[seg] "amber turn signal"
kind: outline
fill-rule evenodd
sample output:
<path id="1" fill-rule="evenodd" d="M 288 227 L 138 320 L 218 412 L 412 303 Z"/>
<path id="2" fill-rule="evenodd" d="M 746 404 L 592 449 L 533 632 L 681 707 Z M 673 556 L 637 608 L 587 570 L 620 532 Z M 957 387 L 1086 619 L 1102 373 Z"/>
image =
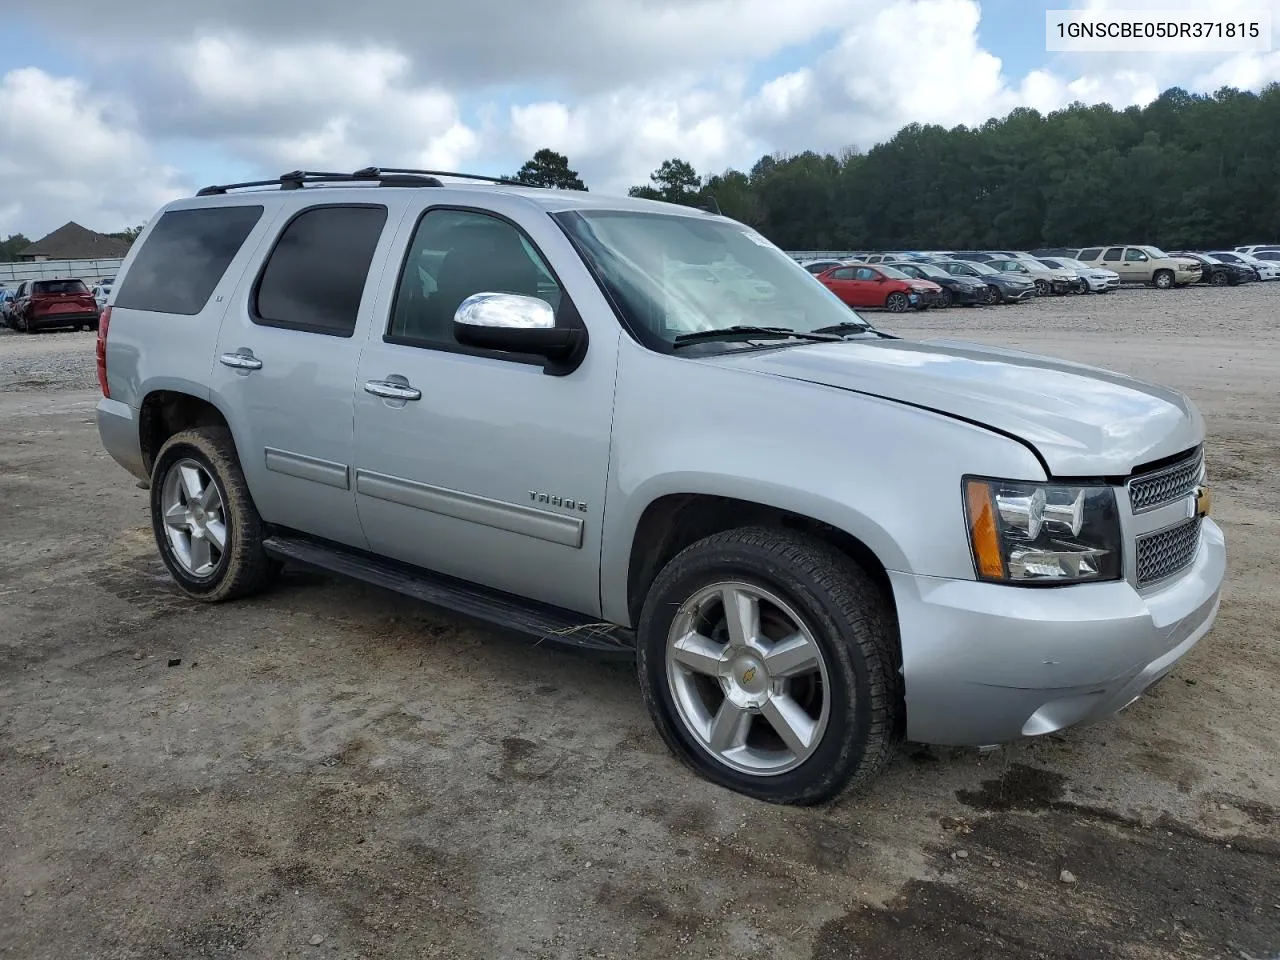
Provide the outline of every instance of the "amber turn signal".
<path id="1" fill-rule="evenodd" d="M 984 579 L 1001 580 L 1005 575 L 995 518 L 991 487 L 987 482 L 969 479 L 966 483 L 966 502 L 972 548 L 978 574 Z"/>

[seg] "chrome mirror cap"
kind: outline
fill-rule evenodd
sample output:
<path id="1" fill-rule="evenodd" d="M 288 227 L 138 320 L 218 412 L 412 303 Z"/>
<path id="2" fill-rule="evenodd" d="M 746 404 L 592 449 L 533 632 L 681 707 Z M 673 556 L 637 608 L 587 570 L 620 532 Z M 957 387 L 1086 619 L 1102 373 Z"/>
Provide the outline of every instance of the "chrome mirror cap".
<path id="1" fill-rule="evenodd" d="M 493 328 L 523 330 L 547 330 L 556 328 L 556 320 L 554 310 L 548 302 L 537 297 L 516 294 L 493 292 L 480 292 L 467 297 L 458 307 L 454 319 L 457 324 L 469 327 Z"/>

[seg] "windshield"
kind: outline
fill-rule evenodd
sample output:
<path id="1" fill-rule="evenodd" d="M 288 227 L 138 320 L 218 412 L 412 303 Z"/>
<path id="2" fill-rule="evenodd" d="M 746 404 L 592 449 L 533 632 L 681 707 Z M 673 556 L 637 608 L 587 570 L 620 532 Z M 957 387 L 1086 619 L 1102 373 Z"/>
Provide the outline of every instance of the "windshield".
<path id="1" fill-rule="evenodd" d="M 1000 271 L 992 268 L 985 263 L 970 261 L 965 261 L 968 267 L 972 268 L 972 270 L 980 274 L 989 275 L 999 275 Z"/>
<path id="2" fill-rule="evenodd" d="M 933 278 L 946 278 L 950 276 L 947 272 L 929 263 L 918 262 L 911 265 L 917 270 L 926 277 Z"/>
<path id="3" fill-rule="evenodd" d="M 778 327 L 807 332 L 852 323 L 870 326 L 810 274 L 762 236 L 739 224 L 680 215 L 629 211 L 592 210 L 557 213 L 555 217 L 591 267 L 631 329 L 653 347 L 671 346 L 681 334 L 739 326 Z"/>
<path id="4" fill-rule="evenodd" d="M 1145 246 L 1138 249 L 1140 249 L 1153 259 L 1163 259 L 1168 258 L 1168 254 L 1167 254 L 1159 248 L 1152 246 Z"/>
<path id="5" fill-rule="evenodd" d="M 912 279 L 909 275 L 898 269 L 887 264 L 880 264 L 879 269 L 884 275 L 893 279 L 903 280 Z"/>

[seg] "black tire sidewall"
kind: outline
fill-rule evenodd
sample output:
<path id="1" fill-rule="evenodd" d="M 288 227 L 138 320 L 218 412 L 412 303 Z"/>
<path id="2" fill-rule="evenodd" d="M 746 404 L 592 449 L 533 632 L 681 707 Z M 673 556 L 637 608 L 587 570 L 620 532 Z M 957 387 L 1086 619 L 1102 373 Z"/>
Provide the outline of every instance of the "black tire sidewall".
<path id="1" fill-rule="evenodd" d="M 162 450 L 153 467 L 150 488 L 150 502 L 153 531 L 165 566 L 185 591 L 194 594 L 207 594 L 216 591 L 226 576 L 233 552 L 238 521 L 231 506 L 224 479 L 207 454 L 193 443 L 178 442 Z M 200 464 L 216 486 L 224 508 L 223 512 L 226 531 L 225 546 L 213 573 L 207 578 L 195 578 L 185 570 L 175 555 L 165 530 L 162 501 L 164 481 L 169 471 L 178 461 L 189 459 Z"/>
<path id="2" fill-rule="evenodd" d="M 647 598 L 638 635 L 638 669 L 645 696 L 662 737 L 684 761 L 713 783 L 762 800 L 787 803 L 817 802 L 833 796 L 855 772 L 866 749 L 865 737 L 871 721 L 870 682 L 865 661 L 854 653 L 855 645 L 842 636 L 839 624 L 823 604 L 820 587 L 795 568 L 760 549 L 744 545 L 720 544 L 703 554 L 683 559 L 676 575 L 660 574 Z M 731 769 L 713 758 L 687 730 L 677 711 L 666 674 L 666 648 L 668 633 L 681 605 L 702 587 L 723 580 L 736 580 L 766 589 L 787 603 L 805 622 L 822 651 L 827 666 L 829 708 L 828 723 L 818 750 L 800 766 L 780 775 L 754 776 Z"/>

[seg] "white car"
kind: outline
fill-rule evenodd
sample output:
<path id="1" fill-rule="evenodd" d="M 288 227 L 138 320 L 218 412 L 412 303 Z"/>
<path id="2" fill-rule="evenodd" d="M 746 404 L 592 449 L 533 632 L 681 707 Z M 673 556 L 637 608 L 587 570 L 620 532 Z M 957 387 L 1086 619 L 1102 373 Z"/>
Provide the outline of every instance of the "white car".
<path id="1" fill-rule="evenodd" d="M 1074 270 L 1086 283 L 1090 293 L 1104 293 L 1118 289 L 1120 285 L 1120 275 L 1114 271 L 1092 266 L 1072 258 L 1058 257 L 1039 258 L 1041 263 L 1054 269 Z"/>
<path id="2" fill-rule="evenodd" d="M 1234 248 L 1234 252 L 1249 255 L 1257 255 L 1260 251 L 1276 252 L 1280 252 L 1280 244 L 1263 244 L 1261 245 L 1252 245 L 1242 246 Z"/>
<path id="3" fill-rule="evenodd" d="M 99 310 L 102 311 L 106 306 L 111 294 L 112 288 L 111 283 L 104 283 L 93 286 L 91 293 Z"/>
<path id="4" fill-rule="evenodd" d="M 1263 260 L 1245 253 L 1226 251 L 1211 251 L 1208 255 L 1226 262 L 1242 264 L 1253 268 L 1257 271 L 1260 281 L 1280 280 L 1280 264 L 1273 261 Z"/>

